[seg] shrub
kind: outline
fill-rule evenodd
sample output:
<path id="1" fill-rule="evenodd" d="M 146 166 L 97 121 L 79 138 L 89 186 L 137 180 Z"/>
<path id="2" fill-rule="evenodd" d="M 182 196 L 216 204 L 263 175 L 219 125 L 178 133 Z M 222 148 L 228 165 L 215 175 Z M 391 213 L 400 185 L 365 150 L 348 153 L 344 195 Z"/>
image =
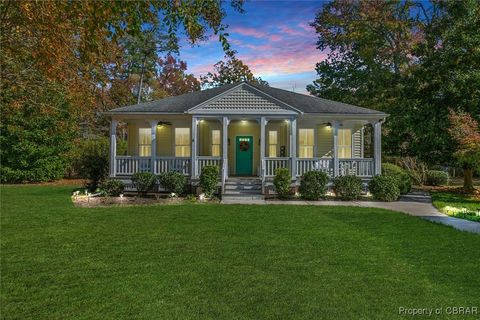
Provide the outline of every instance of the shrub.
<path id="1" fill-rule="evenodd" d="M 359 177 L 351 175 L 342 176 L 336 177 L 333 181 L 333 186 L 335 194 L 343 200 L 354 200 L 359 198 L 361 194 L 362 190 L 362 181 Z"/>
<path id="2" fill-rule="evenodd" d="M 209 197 L 213 196 L 217 188 L 218 180 L 220 173 L 219 167 L 217 166 L 212 165 L 208 166 L 204 166 L 201 171 L 199 184 L 206 196 Z"/>
<path id="3" fill-rule="evenodd" d="M 434 186 L 447 185 L 449 180 L 449 176 L 447 172 L 435 170 L 428 170 L 426 173 L 426 184 L 432 186 Z"/>
<path id="4" fill-rule="evenodd" d="M 87 187 L 92 190 L 95 190 L 101 182 L 107 178 L 109 173 L 109 140 L 106 138 L 97 138 L 95 139 L 83 140 L 77 144 L 77 149 L 82 151 L 77 156 L 75 167 L 77 168 L 78 172 L 81 177 L 89 180 Z"/>
<path id="5" fill-rule="evenodd" d="M 274 183 L 275 190 L 279 198 L 283 199 L 288 198 L 290 194 L 291 176 L 290 172 L 288 168 L 279 168 L 275 170 L 275 175 L 273 183 Z"/>
<path id="6" fill-rule="evenodd" d="M 384 163 L 386 164 L 382 164 L 382 174 L 388 176 L 395 178 L 397 184 L 399 188 L 401 194 L 405 194 L 409 192 L 410 192 L 412 186 L 412 182 L 411 178 L 405 170 L 404 170 L 400 167 L 396 165 L 388 163 Z"/>
<path id="7" fill-rule="evenodd" d="M 425 164 L 414 157 L 403 157 L 398 160 L 398 164 L 405 170 L 412 180 L 415 185 L 422 185 L 425 183 L 426 175 L 427 168 Z"/>
<path id="8" fill-rule="evenodd" d="M 136 188 L 138 193 L 142 195 L 144 195 L 153 189 L 156 183 L 157 179 L 157 178 L 154 173 L 148 172 L 137 172 L 132 175 L 132 182 L 133 184 Z"/>
<path id="9" fill-rule="evenodd" d="M 169 171 L 171 172 L 165 172 L 159 175 L 158 179 L 160 184 L 167 192 L 172 193 L 181 194 L 184 192 L 186 183 L 186 177 L 181 173 L 173 171 Z"/>
<path id="10" fill-rule="evenodd" d="M 328 181 L 328 177 L 326 173 L 319 171 L 307 171 L 302 177 L 299 189 L 299 191 L 302 197 L 307 200 L 317 200 L 324 196 L 327 190 L 326 185 Z"/>
<path id="11" fill-rule="evenodd" d="M 398 184 L 398 179 L 392 176 L 386 175 L 376 175 L 369 183 L 369 190 L 372 194 L 375 199 L 383 201 L 393 201 L 397 200 L 400 194 L 400 190 Z"/>
<path id="12" fill-rule="evenodd" d="M 106 179 L 100 184 L 100 188 L 109 196 L 119 196 L 124 191 L 125 187 L 124 183 L 120 180 L 116 179 Z"/>

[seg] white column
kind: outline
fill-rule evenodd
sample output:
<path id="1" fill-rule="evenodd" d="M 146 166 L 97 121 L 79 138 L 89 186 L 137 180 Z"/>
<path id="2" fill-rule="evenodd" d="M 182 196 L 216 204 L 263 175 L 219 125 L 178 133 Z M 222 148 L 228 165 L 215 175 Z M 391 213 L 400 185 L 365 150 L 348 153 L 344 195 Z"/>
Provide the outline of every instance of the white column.
<path id="1" fill-rule="evenodd" d="M 332 121 L 333 135 L 333 150 L 334 148 L 333 157 L 333 174 L 336 178 L 339 174 L 339 168 L 338 149 L 338 129 L 339 125 L 338 121 Z"/>
<path id="2" fill-rule="evenodd" d="M 156 156 L 157 152 L 156 147 L 157 146 L 156 139 L 156 133 L 158 122 L 158 120 L 152 120 L 151 122 L 150 120 L 151 132 L 151 172 L 155 174 L 156 172 L 155 168 L 156 162 Z"/>
<path id="3" fill-rule="evenodd" d="M 228 127 L 229 121 L 228 117 L 223 117 L 222 120 L 222 185 L 224 182 L 228 177 Z M 223 184 L 222 187 L 223 189 Z"/>
<path id="4" fill-rule="evenodd" d="M 265 117 L 261 117 L 260 122 L 260 175 L 263 179 L 264 176 L 265 164 L 265 158 L 266 138 L 266 128 L 267 121 Z"/>
<path id="5" fill-rule="evenodd" d="M 191 135 L 192 139 L 191 148 L 191 160 L 192 178 L 194 178 L 198 177 L 197 158 L 198 137 L 197 128 L 198 130 L 198 118 L 194 116 L 192 118 L 192 126 Z"/>
<path id="6" fill-rule="evenodd" d="M 296 180 L 296 171 L 297 146 L 297 119 L 295 118 L 291 120 L 291 144 L 290 151 L 291 165 L 291 169 L 292 179 Z"/>
<path id="7" fill-rule="evenodd" d="M 116 173 L 116 134 L 117 120 L 112 119 L 111 121 L 110 128 L 110 175 L 111 177 L 115 177 Z"/>
<path id="8" fill-rule="evenodd" d="M 382 121 L 380 120 L 373 123 L 374 130 L 374 174 L 376 175 L 380 175 L 381 173 L 381 127 Z"/>

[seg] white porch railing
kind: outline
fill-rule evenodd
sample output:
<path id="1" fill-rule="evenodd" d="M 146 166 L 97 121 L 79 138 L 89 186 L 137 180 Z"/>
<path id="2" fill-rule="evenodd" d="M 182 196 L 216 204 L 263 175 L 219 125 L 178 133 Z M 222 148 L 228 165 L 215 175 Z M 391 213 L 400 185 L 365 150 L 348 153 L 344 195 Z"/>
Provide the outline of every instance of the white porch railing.
<path id="1" fill-rule="evenodd" d="M 152 161 L 151 157 L 127 156 L 115 156 L 116 166 L 116 175 L 131 175 L 137 172 L 152 172 L 152 166 L 151 168 Z M 176 171 L 184 174 L 185 175 L 190 175 L 191 169 L 191 158 L 163 157 L 155 158 L 154 165 L 154 173 L 158 174 L 169 171 Z"/>
<path id="2" fill-rule="evenodd" d="M 265 168 L 264 172 L 265 176 L 270 177 L 275 175 L 275 170 L 279 168 L 287 168 L 291 169 L 290 166 L 290 158 L 286 157 L 278 158 L 280 157 L 276 158 L 265 158 Z"/>
<path id="3" fill-rule="evenodd" d="M 339 159 L 339 176 L 350 175 L 354 175 L 360 177 L 372 177 L 374 174 L 374 159 L 369 158 L 365 158 L 359 159 Z"/>
<path id="4" fill-rule="evenodd" d="M 151 157 L 124 156 L 115 156 L 116 168 L 116 175 L 131 175 L 137 172 L 147 172 L 151 171 Z"/>
<path id="5" fill-rule="evenodd" d="M 212 165 L 217 166 L 218 166 L 220 171 L 222 170 L 222 158 L 220 157 L 202 156 L 198 156 L 197 159 L 198 175 L 200 175 L 203 167 Z"/>
<path id="6" fill-rule="evenodd" d="M 322 158 L 298 158 L 297 161 L 297 176 L 301 176 L 305 173 L 309 171 L 320 171 L 325 172 L 328 176 L 333 176 L 333 159 L 329 158 L 328 159 Z"/>
<path id="7" fill-rule="evenodd" d="M 190 175 L 191 171 L 191 158 L 177 157 L 162 157 L 155 159 L 155 174 L 159 174 L 164 172 L 173 171 L 179 172 L 185 175 Z"/>

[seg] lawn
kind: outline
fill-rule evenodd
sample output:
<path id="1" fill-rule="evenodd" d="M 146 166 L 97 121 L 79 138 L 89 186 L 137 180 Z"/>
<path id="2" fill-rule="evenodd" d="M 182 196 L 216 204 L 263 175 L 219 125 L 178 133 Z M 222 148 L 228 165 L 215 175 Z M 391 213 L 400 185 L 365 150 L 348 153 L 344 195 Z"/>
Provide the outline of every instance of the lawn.
<path id="1" fill-rule="evenodd" d="M 431 193 L 434 206 L 444 213 L 460 218 L 480 222 L 480 216 L 476 215 L 472 215 L 480 211 L 480 200 L 472 196 L 465 195 L 446 192 L 435 191 Z M 468 210 L 472 214 L 467 214 L 461 211 L 459 213 L 456 209 Z"/>
<path id="2" fill-rule="evenodd" d="M 399 213 L 377 209 L 340 207 L 207 205 L 120 207 L 90 209 L 73 207 L 69 198 L 72 188 L 65 186 L 8 186 L 1 189 L 1 317 L 7 319 L 239 319 L 383 319 L 412 318 L 397 314 L 400 307 L 417 308 L 480 307 L 480 236 L 460 231 Z M 444 308 L 439 318 L 449 318 Z"/>

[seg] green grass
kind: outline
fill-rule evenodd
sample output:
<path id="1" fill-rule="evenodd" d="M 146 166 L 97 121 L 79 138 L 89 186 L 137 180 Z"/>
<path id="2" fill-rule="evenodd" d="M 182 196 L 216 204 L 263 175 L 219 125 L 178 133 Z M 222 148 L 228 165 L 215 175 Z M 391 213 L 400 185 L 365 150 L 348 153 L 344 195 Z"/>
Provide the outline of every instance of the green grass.
<path id="1" fill-rule="evenodd" d="M 419 307 L 480 306 L 480 300 L 480 236 L 464 232 L 399 213 L 377 209 L 343 207 L 208 205 L 120 207 L 90 209 L 73 207 L 69 198 L 70 187 L 9 186 L 1 188 L 1 318 L 8 319 L 284 319 L 394 319 L 412 317 L 398 315 L 398 307 Z"/>
<path id="2" fill-rule="evenodd" d="M 460 218 L 480 222 L 480 216 L 471 215 L 460 212 L 454 212 L 452 208 L 464 209 L 464 208 L 471 212 L 475 212 L 480 211 L 480 201 L 476 198 L 465 195 L 436 191 L 431 193 L 434 206 L 444 213 Z"/>

